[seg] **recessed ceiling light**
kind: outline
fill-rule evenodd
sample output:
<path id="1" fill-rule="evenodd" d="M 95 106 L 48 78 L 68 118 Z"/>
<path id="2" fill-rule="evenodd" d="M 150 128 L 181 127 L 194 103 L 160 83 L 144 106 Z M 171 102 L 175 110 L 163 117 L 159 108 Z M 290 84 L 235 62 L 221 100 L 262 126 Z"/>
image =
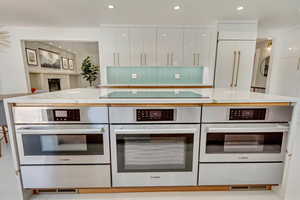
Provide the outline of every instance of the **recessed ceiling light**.
<path id="1" fill-rule="evenodd" d="M 116 7 L 114 5 L 110 4 L 108 6 L 109 9 L 114 9 Z"/>
<path id="2" fill-rule="evenodd" d="M 181 6 L 179 5 L 175 5 L 174 7 L 173 5 L 173 10 L 180 10 L 181 8 Z"/>
<path id="3" fill-rule="evenodd" d="M 239 6 L 236 8 L 239 12 L 240 11 L 244 10 L 244 6 Z"/>

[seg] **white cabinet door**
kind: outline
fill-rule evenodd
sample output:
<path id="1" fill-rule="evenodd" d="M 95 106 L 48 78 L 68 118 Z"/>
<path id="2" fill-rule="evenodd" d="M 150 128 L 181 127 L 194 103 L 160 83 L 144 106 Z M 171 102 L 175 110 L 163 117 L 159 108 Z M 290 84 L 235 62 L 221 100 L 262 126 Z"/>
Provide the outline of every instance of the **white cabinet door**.
<path id="1" fill-rule="evenodd" d="M 130 55 L 129 36 L 129 32 L 127 28 L 116 28 L 118 29 L 114 29 L 115 41 L 116 57 L 118 66 L 129 66 L 130 64 Z"/>
<path id="2" fill-rule="evenodd" d="M 215 81 L 215 87 L 220 88 L 227 88 L 232 87 L 242 89 L 250 90 L 251 84 L 253 67 L 255 50 L 255 45 L 256 45 L 255 41 L 220 41 L 218 45 L 218 50 L 216 70 Z"/>
<path id="3" fill-rule="evenodd" d="M 153 66 L 156 64 L 156 29 L 154 28 L 148 28 L 144 27 L 142 28 L 130 28 L 129 32 L 130 36 L 131 61 L 131 65 L 138 66 L 144 65 Z"/>
<path id="4" fill-rule="evenodd" d="M 109 66 L 126 66 L 130 65 L 130 60 L 129 41 L 129 37 L 128 28 L 103 28 L 101 31 L 101 39 L 100 43 L 102 47 L 102 54 L 101 52 L 102 58 L 102 62 L 100 62 L 104 64 L 104 67 Z"/>
<path id="5" fill-rule="evenodd" d="M 183 30 L 179 28 L 159 28 L 157 32 L 157 64 L 161 66 L 182 66 L 183 64 Z"/>
<path id="6" fill-rule="evenodd" d="M 115 66 L 116 65 L 116 61 L 115 52 L 116 52 L 115 45 L 114 30 L 110 28 L 103 28 L 105 29 L 101 29 L 101 38 L 100 42 L 101 50 L 100 49 L 101 58 L 100 63 L 101 61 L 101 67 L 111 66 Z"/>
<path id="7" fill-rule="evenodd" d="M 132 28 L 129 30 L 130 38 L 130 45 L 131 61 L 131 65 L 134 66 L 139 66 L 143 65 L 143 58 L 144 48 L 143 44 L 144 38 L 144 33 L 143 29 L 139 28 Z"/>
<path id="8" fill-rule="evenodd" d="M 143 33 L 143 40 L 144 58 L 144 65 L 151 66 L 155 66 L 156 64 L 156 47 L 157 43 L 156 36 L 157 31 L 156 28 L 144 28 Z"/>
<path id="9" fill-rule="evenodd" d="M 211 58 L 212 48 L 211 39 L 212 35 L 209 31 L 201 29 L 185 29 L 184 32 L 184 65 L 187 66 L 202 66 L 209 67 L 211 63 Z"/>

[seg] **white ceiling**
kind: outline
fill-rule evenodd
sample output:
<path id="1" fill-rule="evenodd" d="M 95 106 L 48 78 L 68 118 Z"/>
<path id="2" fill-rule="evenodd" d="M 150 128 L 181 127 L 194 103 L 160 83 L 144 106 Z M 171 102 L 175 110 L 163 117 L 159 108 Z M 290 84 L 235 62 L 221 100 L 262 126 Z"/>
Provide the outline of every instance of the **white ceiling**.
<path id="1" fill-rule="evenodd" d="M 36 26 L 50 26 L 83 27 L 97 27 L 101 24 L 144 24 L 167 25 L 207 25 L 212 24 L 217 20 L 254 20 L 258 19 L 261 27 L 268 29 L 286 28 L 295 25 L 300 24 L 300 0 L 0 0 L 0 24 L 9 25 Z M 172 7 L 177 4 L 181 5 L 182 9 L 178 11 L 174 11 Z M 245 9 L 239 13 L 235 8 L 240 5 L 244 5 Z M 107 4 L 114 4 L 116 8 L 111 10 L 107 8 Z"/>

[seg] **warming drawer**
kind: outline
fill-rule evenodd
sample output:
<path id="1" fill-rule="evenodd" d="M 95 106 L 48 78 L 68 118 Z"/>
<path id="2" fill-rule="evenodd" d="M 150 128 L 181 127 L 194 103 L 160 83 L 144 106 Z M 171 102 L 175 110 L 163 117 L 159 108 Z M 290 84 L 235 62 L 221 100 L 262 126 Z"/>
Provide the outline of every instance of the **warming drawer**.
<path id="1" fill-rule="evenodd" d="M 199 166 L 199 185 L 243 185 L 260 184 L 264 185 L 265 184 L 281 184 L 282 180 L 283 168 L 283 163 L 226 163 L 204 164 L 201 163 Z"/>
<path id="2" fill-rule="evenodd" d="M 110 165 L 61 165 L 57 166 L 22 166 L 21 171 L 23 183 L 24 188 L 77 188 L 107 187 L 111 187 L 110 169 Z"/>

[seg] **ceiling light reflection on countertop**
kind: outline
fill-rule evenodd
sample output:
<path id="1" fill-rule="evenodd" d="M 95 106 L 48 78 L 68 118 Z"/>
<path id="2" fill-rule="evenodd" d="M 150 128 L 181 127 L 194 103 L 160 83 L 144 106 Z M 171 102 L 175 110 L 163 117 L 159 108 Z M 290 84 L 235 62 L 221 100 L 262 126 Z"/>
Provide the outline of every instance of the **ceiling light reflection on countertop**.
<path id="1" fill-rule="evenodd" d="M 173 10 L 180 10 L 181 8 L 181 6 L 179 5 L 174 5 L 173 8 Z"/>
<path id="2" fill-rule="evenodd" d="M 244 10 L 244 6 L 239 6 L 236 8 L 239 12 L 240 11 Z"/>
<path id="3" fill-rule="evenodd" d="M 112 4 L 109 4 L 108 7 L 110 9 L 114 9 L 116 7 Z"/>

